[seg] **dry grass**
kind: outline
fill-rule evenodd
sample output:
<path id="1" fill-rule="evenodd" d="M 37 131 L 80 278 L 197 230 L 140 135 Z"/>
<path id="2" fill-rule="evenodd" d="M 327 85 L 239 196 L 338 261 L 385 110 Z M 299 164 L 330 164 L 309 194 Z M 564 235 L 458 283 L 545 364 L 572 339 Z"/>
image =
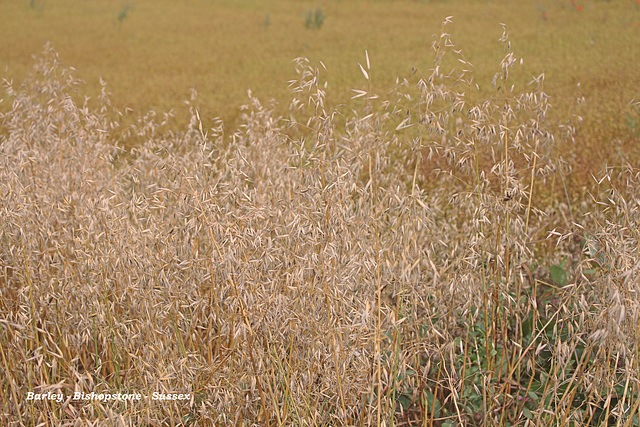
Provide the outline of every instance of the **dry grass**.
<path id="1" fill-rule="evenodd" d="M 445 26 L 434 42 L 434 67 L 399 82 L 390 96 L 375 95 L 375 71 L 366 54 L 360 62 L 364 83 L 350 111 L 327 107 L 323 71 L 304 59 L 297 60 L 298 79 L 291 83 L 293 97 L 285 119 L 255 98 L 243 109 L 242 126 L 231 133 L 220 124 L 207 131 L 199 118 L 196 96 L 190 101 L 191 121 L 180 131 L 152 113 L 123 130 L 105 92 L 95 110 L 74 102 L 75 80 L 49 46 L 33 75 L 22 87 L 6 86 L 12 107 L 3 118 L 0 163 L 0 248 L 2 424 L 14 425 L 418 425 L 638 425 L 640 379 L 638 375 L 638 178 L 630 168 L 604 171 L 592 200 L 579 203 L 568 197 L 564 177 L 571 165 L 560 156 L 574 136 L 574 116 L 559 124 L 546 119 L 549 102 L 540 76 L 529 86 L 512 89 L 511 75 L 518 62 L 503 32 L 504 58 L 495 76 L 493 94 L 479 101 L 469 63 L 454 48 Z M 161 402 L 146 398 L 134 402 L 73 401 L 72 393 L 191 393 L 189 401 Z M 26 400 L 28 391 L 63 393 L 63 402 Z M 137 140 L 133 152 L 125 155 L 119 146 Z M 423 172 L 425 162 L 438 171 Z"/>

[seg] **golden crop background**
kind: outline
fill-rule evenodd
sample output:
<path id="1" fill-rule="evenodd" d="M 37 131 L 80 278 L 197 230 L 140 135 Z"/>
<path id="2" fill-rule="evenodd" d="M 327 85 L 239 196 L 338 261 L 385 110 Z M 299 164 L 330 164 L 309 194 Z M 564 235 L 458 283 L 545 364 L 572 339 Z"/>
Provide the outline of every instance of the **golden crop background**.
<path id="1" fill-rule="evenodd" d="M 512 2 L 508 1 L 332 1 L 316 2 L 287 0 L 259 1 L 154 0 L 150 1 L 94 1 L 62 0 L 54 2 L 27 0 L 0 3 L 0 33 L 4 46 L 0 53 L 0 64 L 5 77 L 21 82 L 33 65 L 32 55 L 40 52 L 45 42 L 50 41 L 65 63 L 79 70 L 79 77 L 87 82 L 89 94 L 97 94 L 101 76 L 107 83 L 115 104 L 121 109 L 128 106 L 141 114 L 151 109 L 159 112 L 172 111 L 182 118 L 186 113 L 182 101 L 189 99 L 190 88 L 198 90 L 200 114 L 204 119 L 222 117 L 230 129 L 238 122 L 239 106 L 247 102 L 246 90 L 251 89 L 259 99 L 281 101 L 285 106 L 288 93 L 287 81 L 295 77 L 292 58 L 306 56 L 314 63 L 323 62 L 328 68 L 328 103 L 348 103 L 352 88 L 362 88 L 364 81 L 357 64 L 367 49 L 371 58 L 373 89 L 382 94 L 391 89 L 396 77 L 410 75 L 413 66 L 426 72 L 433 61 L 430 45 L 443 17 L 454 15 L 454 23 L 449 29 L 456 44 L 474 66 L 475 81 L 484 93 L 491 92 L 491 79 L 504 52 L 498 43 L 502 22 L 510 29 L 513 51 L 525 60 L 516 81 L 524 85 L 533 77 L 545 72 L 545 91 L 551 96 L 552 114 L 563 118 L 574 108 L 576 99 L 584 95 L 586 101 L 579 111 L 585 122 L 578 130 L 575 164 L 582 183 L 607 160 L 616 163 L 620 149 L 637 158 L 637 122 L 628 119 L 628 103 L 640 94 L 640 73 L 636 72 L 640 59 L 640 5 L 633 1 L 557 0 Z M 321 8 L 326 17 L 321 29 L 309 30 L 304 26 L 307 12 Z"/>

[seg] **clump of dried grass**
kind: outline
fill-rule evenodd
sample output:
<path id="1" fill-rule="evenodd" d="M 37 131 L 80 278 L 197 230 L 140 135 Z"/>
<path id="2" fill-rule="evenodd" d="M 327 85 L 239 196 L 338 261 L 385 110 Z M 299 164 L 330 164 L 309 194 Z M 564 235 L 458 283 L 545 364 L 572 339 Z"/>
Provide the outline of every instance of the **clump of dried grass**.
<path id="1" fill-rule="evenodd" d="M 403 425 L 558 424 L 608 419 L 611 415 L 631 424 L 638 409 L 637 340 L 637 206 L 619 190 L 607 199 L 610 207 L 591 211 L 596 222 L 580 224 L 547 217 L 545 209 L 565 210 L 553 197 L 546 207 L 534 196 L 545 183 L 561 181 L 566 167 L 558 153 L 557 129 L 544 118 L 549 105 L 539 76 L 532 91 L 516 92 L 509 76 L 517 62 L 504 32 L 505 56 L 495 80 L 496 96 L 476 102 L 470 65 L 457 50 L 444 30 L 434 43 L 435 63 L 431 72 L 398 81 L 397 91 L 385 97 L 374 94 L 375 71 L 367 54 L 361 68 L 366 86 L 354 92 L 361 105 L 350 111 L 327 109 L 322 70 L 299 58 L 289 118 L 279 117 L 251 95 L 240 127 L 227 138 L 220 122 L 206 132 L 192 98 L 190 122 L 182 132 L 167 129 L 165 120 L 150 114 L 123 132 L 105 93 L 97 110 L 75 103 L 76 82 L 49 46 L 36 69 L 41 72 L 19 89 L 7 85 L 13 109 L 3 117 L 6 131 L 1 138 L 1 269 L 3 408 L 6 420 L 26 424 L 74 424 L 82 420 L 132 424 Z M 184 392 L 194 396 L 187 402 L 26 402 L 26 391 L 64 392 Z M 572 239 L 560 239 L 556 252 L 545 251 L 544 233 L 555 225 L 562 236 L 583 235 L 586 253 L 578 265 L 562 268 L 567 283 L 552 283 L 546 273 L 562 251 L 581 258 Z M 115 135 L 143 141 L 125 156 Z M 624 393 L 602 392 L 623 383 Z M 438 174 L 422 173 L 425 164 L 438 169 Z"/>

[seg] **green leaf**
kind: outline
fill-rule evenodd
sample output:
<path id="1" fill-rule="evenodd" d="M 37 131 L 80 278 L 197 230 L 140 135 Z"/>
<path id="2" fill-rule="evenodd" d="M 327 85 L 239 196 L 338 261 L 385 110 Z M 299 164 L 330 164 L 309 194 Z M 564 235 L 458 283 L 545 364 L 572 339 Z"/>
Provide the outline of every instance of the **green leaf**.
<path id="1" fill-rule="evenodd" d="M 522 331 L 523 337 L 529 337 L 532 335 L 534 323 L 533 315 L 529 315 L 526 319 L 522 324 Z"/>
<path id="2" fill-rule="evenodd" d="M 564 287 L 568 283 L 567 274 L 566 270 L 565 270 L 563 265 L 551 265 L 549 271 L 550 269 L 550 276 L 553 282 L 559 286 Z M 564 264 L 564 261 L 561 263 Z"/>
<path id="3" fill-rule="evenodd" d="M 544 372 L 541 372 L 540 375 L 540 383 L 541 385 L 546 384 L 548 378 L 548 374 Z"/>
<path id="4" fill-rule="evenodd" d="M 429 391 L 425 391 L 424 396 L 424 402 L 426 411 L 437 415 L 441 408 L 441 404 L 438 399 L 434 396 L 434 394 Z"/>
<path id="5" fill-rule="evenodd" d="M 410 407 L 412 403 L 412 399 L 406 395 L 404 394 L 398 397 L 397 403 L 405 410 L 406 410 Z"/>

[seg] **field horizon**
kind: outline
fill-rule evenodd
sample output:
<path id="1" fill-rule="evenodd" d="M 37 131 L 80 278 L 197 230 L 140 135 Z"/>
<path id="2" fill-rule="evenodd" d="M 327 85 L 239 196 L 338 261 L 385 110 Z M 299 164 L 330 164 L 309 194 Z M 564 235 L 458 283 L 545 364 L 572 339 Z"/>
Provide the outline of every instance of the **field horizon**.
<path id="1" fill-rule="evenodd" d="M 634 42 L 640 34 L 640 6 L 632 2 L 583 1 L 552 1 L 526 2 L 517 7 L 505 1 L 459 2 L 455 8 L 445 1 L 352 2 L 330 1 L 318 3 L 283 0 L 268 2 L 207 2 L 200 0 L 120 3 L 104 0 L 89 4 L 66 0 L 52 4 L 26 1 L 0 5 L 4 20 L 0 34 L 12 47 L 0 53 L 4 77 L 17 82 L 25 79 L 46 42 L 51 42 L 63 61 L 78 70 L 75 76 L 87 82 L 82 94 L 97 99 L 103 79 L 118 111 L 134 110 L 129 114 L 131 122 L 151 111 L 159 115 L 170 112 L 176 116 L 175 127 L 189 119 L 189 108 L 183 104 L 191 99 L 192 90 L 198 91 L 198 110 L 206 128 L 214 125 L 214 119 L 221 118 L 229 129 L 237 127 L 241 106 L 249 102 L 248 90 L 265 102 L 275 102 L 279 113 L 285 115 L 289 93 L 288 81 L 296 78 L 294 59 L 302 56 L 327 67 L 327 105 L 332 108 L 342 104 L 351 107 L 351 90 L 366 86 L 358 66 L 366 50 L 372 62 L 373 91 L 383 97 L 393 90 L 397 78 L 410 78 L 417 69 L 427 73 L 433 60 L 431 45 L 444 17 L 454 15 L 449 30 L 453 41 L 473 67 L 481 98 L 492 94 L 491 82 L 504 52 L 499 41 L 502 22 L 509 29 L 513 52 L 525 63 L 514 72 L 514 83 L 523 88 L 536 76 L 545 74 L 545 91 L 550 98 L 549 118 L 561 123 L 576 114 L 583 119 L 576 133 L 575 162 L 576 190 L 584 197 L 583 187 L 590 187 L 590 177 L 606 165 L 619 165 L 621 150 L 634 159 L 640 158 L 638 147 L 639 120 L 630 104 L 640 93 L 640 79 L 634 65 L 640 62 L 640 47 Z M 305 28 L 307 13 L 321 9 L 324 18 L 321 28 Z M 9 105 L 0 102 L 0 111 L 6 111 Z"/>

